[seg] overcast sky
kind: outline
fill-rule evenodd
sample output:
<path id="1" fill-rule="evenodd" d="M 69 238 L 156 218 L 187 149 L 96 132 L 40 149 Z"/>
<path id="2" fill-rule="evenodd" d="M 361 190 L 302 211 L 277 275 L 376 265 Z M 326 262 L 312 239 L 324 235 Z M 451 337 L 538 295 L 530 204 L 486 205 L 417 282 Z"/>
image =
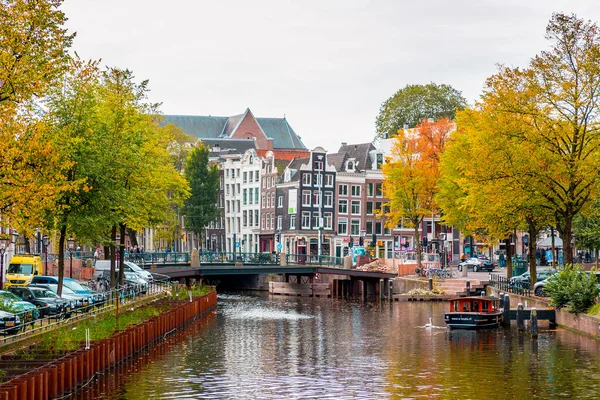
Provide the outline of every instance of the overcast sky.
<path id="1" fill-rule="evenodd" d="M 370 141 L 375 133 L 375 120 L 381 103 L 407 84 L 449 84 L 461 91 L 471 104 L 479 97 L 485 79 L 496 71 L 496 63 L 524 67 L 531 57 L 549 45 L 544 38 L 546 25 L 553 12 L 575 13 L 580 17 L 600 23 L 600 0 L 392 0 L 372 1 L 350 0 L 338 1 L 316 0 L 221 0 L 205 1 L 183 0 L 65 0 L 63 9 L 69 19 L 67 29 L 78 32 L 73 48 L 83 58 L 102 59 L 103 65 L 131 69 L 139 80 L 150 79 L 151 101 L 162 102 L 163 114 L 231 116 L 241 114 L 248 106 L 257 117 L 286 117 L 308 148 L 322 146 L 330 152 L 336 152 L 341 142 L 362 143 Z"/>

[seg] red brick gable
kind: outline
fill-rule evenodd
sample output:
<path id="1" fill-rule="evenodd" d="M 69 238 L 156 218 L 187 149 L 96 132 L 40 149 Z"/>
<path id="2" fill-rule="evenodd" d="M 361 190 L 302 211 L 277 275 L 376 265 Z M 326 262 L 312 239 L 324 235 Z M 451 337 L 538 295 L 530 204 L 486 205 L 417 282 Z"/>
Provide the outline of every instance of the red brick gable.
<path id="1" fill-rule="evenodd" d="M 248 108 L 243 118 L 230 136 L 231 138 L 246 139 L 255 139 L 257 149 L 266 150 L 273 150 L 273 141 L 267 138 L 250 110 Z"/>

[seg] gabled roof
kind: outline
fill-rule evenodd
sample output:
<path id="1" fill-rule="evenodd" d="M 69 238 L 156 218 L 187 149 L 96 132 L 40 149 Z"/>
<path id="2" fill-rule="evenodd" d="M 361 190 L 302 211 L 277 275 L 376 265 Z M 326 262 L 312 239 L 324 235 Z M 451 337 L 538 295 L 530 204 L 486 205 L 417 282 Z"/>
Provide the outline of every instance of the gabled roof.
<path id="1" fill-rule="evenodd" d="M 267 138 L 273 139 L 273 149 L 307 149 L 301 139 L 289 124 L 286 118 L 255 118 L 248 108 L 244 113 L 228 117 L 212 116 L 167 115 L 163 115 L 165 124 L 172 123 L 178 126 L 187 134 L 202 139 L 207 138 L 232 137 L 235 133 L 237 128 L 244 119 L 248 115 L 255 119 L 259 127 Z"/>
<path id="2" fill-rule="evenodd" d="M 370 143 L 354 144 L 343 144 L 337 153 L 329 155 L 329 163 L 335 165 L 337 171 L 345 171 L 345 160 L 353 158 L 358 162 L 358 170 L 363 171 L 372 169 L 372 164 L 370 156 L 370 152 L 376 149 L 374 145 Z M 332 160 L 334 161 L 340 164 L 333 164 Z"/>
<path id="3" fill-rule="evenodd" d="M 241 154 L 250 149 L 256 149 L 255 141 L 252 139 L 240 139 L 220 138 L 215 139 L 199 139 L 210 148 L 212 153 L 212 151 L 217 146 L 221 149 L 218 151 L 222 153 L 226 152 L 230 154 L 235 153 L 239 153 Z"/>

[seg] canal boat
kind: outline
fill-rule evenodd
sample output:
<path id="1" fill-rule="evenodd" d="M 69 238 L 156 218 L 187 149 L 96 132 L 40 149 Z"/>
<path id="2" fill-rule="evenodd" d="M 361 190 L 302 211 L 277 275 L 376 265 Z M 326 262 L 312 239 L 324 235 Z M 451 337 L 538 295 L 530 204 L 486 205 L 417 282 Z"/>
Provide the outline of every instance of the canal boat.
<path id="1" fill-rule="evenodd" d="M 450 328 L 457 329 L 468 329 L 491 328 L 498 327 L 503 318 L 502 311 L 499 307 L 499 299 L 494 297 L 486 297 L 470 296 L 450 299 L 450 311 L 445 314 L 445 322 Z"/>

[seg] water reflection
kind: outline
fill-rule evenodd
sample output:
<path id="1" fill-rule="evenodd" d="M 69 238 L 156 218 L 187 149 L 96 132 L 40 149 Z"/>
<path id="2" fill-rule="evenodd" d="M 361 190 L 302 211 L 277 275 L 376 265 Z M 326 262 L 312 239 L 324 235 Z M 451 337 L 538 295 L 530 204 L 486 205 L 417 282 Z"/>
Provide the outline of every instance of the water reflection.
<path id="1" fill-rule="evenodd" d="M 440 398 L 444 399 L 594 397 L 600 388 L 599 342 L 565 331 L 542 332 L 537 340 L 513 330 L 461 331 L 444 329 L 443 315 L 447 307 L 446 303 L 388 303 L 306 298 L 275 298 L 231 295 L 220 296 L 218 312 L 170 340 L 134 364 L 124 366 L 78 393 L 77 398 L 132 399 L 204 398 L 219 399 L 334 399 Z M 430 319 L 435 328 L 425 328 Z"/>

